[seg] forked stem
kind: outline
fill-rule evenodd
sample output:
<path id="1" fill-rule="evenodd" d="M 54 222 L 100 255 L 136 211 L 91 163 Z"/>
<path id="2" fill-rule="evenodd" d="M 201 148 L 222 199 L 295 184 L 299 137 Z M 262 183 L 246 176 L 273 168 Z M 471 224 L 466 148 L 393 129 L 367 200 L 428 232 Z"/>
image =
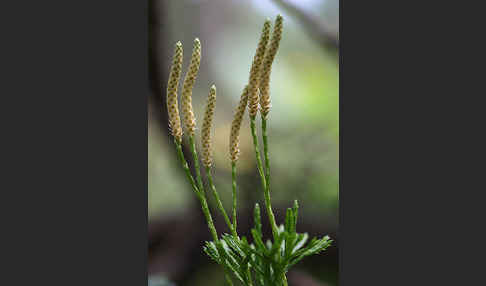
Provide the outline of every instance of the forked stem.
<path id="1" fill-rule="evenodd" d="M 257 165 L 258 170 L 260 175 L 263 189 L 266 209 L 269 220 L 271 226 L 274 239 L 276 239 L 278 235 L 278 228 L 276 223 L 274 214 L 272 209 L 270 195 L 267 185 L 263 169 L 263 165 L 261 159 L 258 144 L 258 140 L 256 132 L 255 121 L 255 116 L 250 116 L 250 123 L 251 131 L 253 139 L 253 143 L 255 150 Z"/>
<path id="2" fill-rule="evenodd" d="M 178 142 L 174 137 L 174 142 L 176 146 L 177 154 L 182 165 L 183 170 L 184 169 L 186 176 L 191 184 L 192 187 L 197 196 L 199 196 L 199 190 L 193 177 L 191 173 L 188 165 L 186 159 L 185 161 L 184 155 L 182 151 L 182 147 L 180 142 Z"/>
<path id="3" fill-rule="evenodd" d="M 184 155 L 182 151 L 182 147 L 180 142 L 175 139 L 174 141 L 176 146 L 178 156 L 182 164 L 183 169 L 185 170 L 186 175 L 192 186 L 196 194 L 200 201 L 202 210 L 204 214 L 211 234 L 216 242 L 218 238 L 216 229 L 205 197 L 204 190 L 197 187 L 193 177 L 188 166 L 187 162 L 184 157 Z M 200 179 L 200 173 L 199 176 Z M 197 153 L 196 156 L 197 158 Z"/>
<path id="4" fill-rule="evenodd" d="M 198 196 L 201 203 L 202 210 L 206 218 L 208 225 L 208 226 L 213 237 L 214 241 L 218 241 L 218 236 L 212 217 L 206 200 L 204 192 L 201 192 Z"/>
<path id="5" fill-rule="evenodd" d="M 236 230 L 236 224 L 232 224 L 225 210 L 215 186 L 213 180 L 211 173 L 211 169 L 210 167 L 206 167 L 206 173 L 208 180 L 210 186 L 213 194 L 213 196 L 217 204 L 217 206 L 223 217 L 228 227 L 235 238 L 239 237 L 238 236 Z"/>
<path id="6" fill-rule="evenodd" d="M 194 137 L 192 136 L 189 137 L 190 145 L 190 146 L 194 162 L 195 171 L 196 171 L 197 180 L 198 188 L 202 191 L 200 192 L 204 193 L 204 188 L 201 175 L 200 172 L 200 168 L 199 161 L 196 149 Z"/>

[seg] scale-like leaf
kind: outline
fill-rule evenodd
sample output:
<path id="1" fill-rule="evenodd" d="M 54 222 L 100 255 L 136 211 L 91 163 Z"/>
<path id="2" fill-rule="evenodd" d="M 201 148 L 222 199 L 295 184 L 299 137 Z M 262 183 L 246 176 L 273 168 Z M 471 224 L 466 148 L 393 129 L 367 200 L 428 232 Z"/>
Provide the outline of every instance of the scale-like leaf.
<path id="1" fill-rule="evenodd" d="M 267 249 L 262 240 L 261 234 L 254 228 L 251 231 L 254 241 L 254 243 L 256 247 L 257 250 L 263 255 L 267 253 Z"/>
<path id="2" fill-rule="evenodd" d="M 294 265 L 304 258 L 311 255 L 317 254 L 325 250 L 332 242 L 332 241 L 331 239 L 330 241 L 328 236 L 326 236 L 321 239 L 313 239 L 309 245 L 309 246 L 305 248 L 298 251 L 293 255 L 291 260 L 287 267 L 287 269 Z"/>
<path id="3" fill-rule="evenodd" d="M 294 222 L 293 227 L 294 227 L 292 231 L 295 232 L 296 232 L 296 227 L 298 219 L 298 212 L 299 208 L 298 201 L 296 200 L 294 200 L 293 211 L 294 218 Z"/>
<path id="4" fill-rule="evenodd" d="M 218 263 L 221 263 L 219 254 L 218 253 L 217 249 L 214 243 L 206 241 L 206 245 L 203 249 L 205 253 Z"/>
<path id="5" fill-rule="evenodd" d="M 285 257 L 286 259 L 290 258 L 293 249 L 297 238 L 297 234 L 294 232 L 289 234 L 288 233 L 285 243 Z"/>
<path id="6" fill-rule="evenodd" d="M 244 273 L 243 273 L 240 265 L 230 249 L 224 240 L 220 240 L 217 244 L 218 248 L 218 252 L 220 253 L 221 261 L 224 266 L 232 271 L 235 276 L 242 282 L 244 283 Z"/>
<path id="7" fill-rule="evenodd" d="M 260 208 L 258 203 L 255 204 L 254 213 L 254 226 L 258 233 L 262 236 L 262 230 L 261 215 Z"/>
<path id="8" fill-rule="evenodd" d="M 284 231 L 285 232 L 279 233 L 279 234 L 276 239 L 276 240 L 271 248 L 269 256 L 272 257 L 280 250 L 281 250 L 282 244 L 284 241 L 288 233 Z"/>
<path id="9" fill-rule="evenodd" d="M 302 247 L 304 246 L 308 239 L 308 234 L 306 233 L 302 234 L 298 234 L 298 238 L 297 238 L 296 242 L 292 251 L 292 255 L 294 253 Z"/>
<path id="10" fill-rule="evenodd" d="M 293 212 L 291 208 L 287 208 L 286 212 L 285 223 L 285 231 L 288 231 L 286 232 L 291 233 L 292 231 L 292 225 L 294 221 Z"/>
<path id="11" fill-rule="evenodd" d="M 235 239 L 232 235 L 224 234 L 223 237 L 223 239 L 230 248 L 237 254 L 242 258 L 246 258 L 246 254 L 245 254 L 240 246 L 240 241 L 235 240 Z"/>

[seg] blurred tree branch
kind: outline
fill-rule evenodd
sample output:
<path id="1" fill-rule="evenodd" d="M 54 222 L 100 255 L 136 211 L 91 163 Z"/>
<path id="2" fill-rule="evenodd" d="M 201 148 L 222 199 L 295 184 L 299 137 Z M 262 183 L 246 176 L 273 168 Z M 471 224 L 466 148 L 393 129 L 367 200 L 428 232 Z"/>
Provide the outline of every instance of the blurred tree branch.
<path id="1" fill-rule="evenodd" d="M 313 38 L 319 43 L 322 48 L 335 52 L 339 51 L 339 40 L 337 34 L 329 30 L 327 26 L 322 23 L 319 18 L 304 11 L 295 5 L 285 0 L 273 0 L 280 6 L 299 20 L 304 26 L 309 34 Z"/>

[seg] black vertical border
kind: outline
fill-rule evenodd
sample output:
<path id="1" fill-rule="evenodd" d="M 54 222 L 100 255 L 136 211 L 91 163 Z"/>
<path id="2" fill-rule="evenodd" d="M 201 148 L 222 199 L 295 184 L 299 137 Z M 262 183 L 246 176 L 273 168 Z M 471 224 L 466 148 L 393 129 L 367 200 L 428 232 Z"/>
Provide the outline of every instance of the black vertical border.
<path id="1" fill-rule="evenodd" d="M 2 128 L 2 143 L 8 143 L 1 161 L 8 169 L 1 183 L 11 183 L 2 187 L 2 216 L 9 224 L 2 223 L 2 257 L 8 265 L 0 278 L 0 285 L 147 285 L 147 99 L 150 93 L 148 75 L 148 1 L 48 1 L 38 2 L 5 2 L 18 7 L 2 7 L 5 32 L 2 32 L 2 75 L 1 94 L 5 95 L 2 115 L 9 128 Z"/>
<path id="2" fill-rule="evenodd" d="M 340 7 L 340 279 L 340 286 L 367 285 L 473 285 L 483 280 L 482 271 L 465 254 L 477 255 L 479 247 L 468 244 L 473 240 L 466 236 L 478 229 L 470 221 L 485 218 L 475 211 L 481 208 L 474 205 L 485 200 L 472 198 L 467 190 L 478 191 L 478 183 L 470 187 L 471 173 L 467 162 L 457 162 L 454 157 L 466 157 L 471 143 L 461 135 L 473 120 L 460 122 L 475 112 L 470 107 L 461 110 L 469 115 L 460 114 L 458 106 L 468 101 L 456 91 L 470 86 L 470 82 L 462 84 L 460 73 L 466 73 L 467 68 L 454 66 L 451 59 L 459 56 L 461 62 L 467 62 L 469 51 L 459 50 L 458 44 L 469 50 L 473 45 L 453 42 L 449 31 L 457 29 L 461 37 L 467 34 L 469 28 L 458 28 L 462 20 L 451 21 L 449 15 L 459 15 L 463 7 L 442 5 L 430 2 L 385 2 L 346 1 L 340 0 Z M 461 14 L 473 19 L 469 11 Z M 458 144 L 458 140 L 464 140 L 468 146 Z M 478 156 L 476 152 L 468 158 Z"/>

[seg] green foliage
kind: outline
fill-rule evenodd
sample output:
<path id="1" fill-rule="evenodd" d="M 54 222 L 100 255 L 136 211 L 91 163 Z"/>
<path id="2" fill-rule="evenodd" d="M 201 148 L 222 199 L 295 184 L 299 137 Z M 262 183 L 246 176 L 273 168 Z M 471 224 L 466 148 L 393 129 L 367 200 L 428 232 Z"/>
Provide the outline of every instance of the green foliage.
<path id="1" fill-rule="evenodd" d="M 254 285 L 252 281 L 256 281 L 256 285 L 266 286 L 269 285 L 286 285 L 283 278 L 288 270 L 304 258 L 311 255 L 317 254 L 325 250 L 332 243 L 328 235 L 320 239 L 314 237 L 308 244 L 308 233 L 297 233 L 296 228 L 298 213 L 298 205 L 296 200 L 293 208 L 288 208 L 285 219 L 285 225 L 279 225 L 277 237 L 272 241 L 268 240 L 266 244 L 263 243 L 262 229 L 260 213 L 260 208 L 257 202 L 254 211 L 254 227 L 251 231 L 253 239 L 253 243 L 249 243 L 246 237 L 239 238 L 225 233 L 219 241 L 207 241 L 203 249 L 205 253 L 215 261 L 229 271 L 240 281 L 245 285 Z"/>

